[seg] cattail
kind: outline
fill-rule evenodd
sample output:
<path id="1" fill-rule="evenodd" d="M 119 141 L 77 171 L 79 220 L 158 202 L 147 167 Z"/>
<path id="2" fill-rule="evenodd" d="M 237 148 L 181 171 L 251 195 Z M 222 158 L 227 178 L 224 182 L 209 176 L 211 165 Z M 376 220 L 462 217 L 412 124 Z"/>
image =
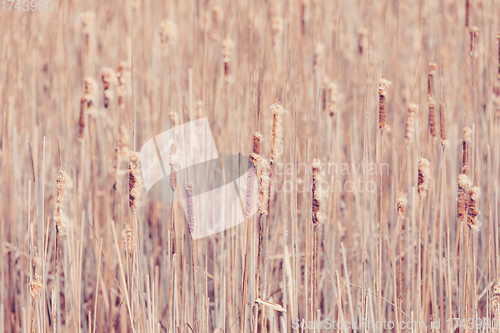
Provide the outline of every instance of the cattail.
<path id="1" fill-rule="evenodd" d="M 93 115 L 95 115 L 96 111 L 95 111 L 94 107 L 96 103 L 98 86 L 97 82 L 91 77 L 87 77 L 84 79 L 85 91 L 83 98 L 84 97 L 88 114 Z"/>
<path id="2" fill-rule="evenodd" d="M 469 191 L 469 195 L 468 212 L 467 222 L 470 228 L 474 231 L 479 231 L 479 230 L 481 226 L 481 222 L 477 220 L 476 221 L 477 214 L 478 216 L 480 212 L 476 209 L 477 201 L 478 200 L 480 195 L 480 191 L 479 187 L 472 187 Z"/>
<path id="3" fill-rule="evenodd" d="M 426 196 L 429 189 L 430 182 L 431 178 L 430 165 L 430 161 L 424 158 L 420 158 L 418 164 L 418 191 L 421 197 L 425 197 Z"/>
<path id="4" fill-rule="evenodd" d="M 118 103 L 121 109 L 124 107 L 124 98 L 130 95 L 132 90 L 131 81 L 131 73 L 130 68 L 127 62 L 123 61 L 120 64 L 118 69 L 116 73 L 117 81 L 117 85 L 116 90 L 118 99 Z"/>
<path id="5" fill-rule="evenodd" d="M 415 133 L 414 122 L 414 116 L 418 110 L 418 105 L 414 104 L 410 104 L 408 111 L 408 116 L 406 124 L 405 141 L 405 145 L 407 145 L 413 141 L 414 131 Z"/>
<path id="6" fill-rule="evenodd" d="M 170 112 L 169 114 L 169 118 L 171 122 L 174 127 L 180 124 L 180 117 L 178 113 L 176 112 Z"/>
<path id="7" fill-rule="evenodd" d="M 445 150 L 448 146 L 448 141 L 446 135 L 446 119 L 445 106 L 443 102 L 441 102 L 439 106 L 440 118 L 440 124 L 441 142 L 442 146 Z"/>
<path id="8" fill-rule="evenodd" d="M 405 211 L 408 203 L 407 193 L 401 192 L 399 194 L 396 202 L 398 215 L 402 218 L 404 218 Z"/>
<path id="9" fill-rule="evenodd" d="M 457 216 L 459 221 L 463 223 L 468 207 L 469 201 L 468 197 L 468 193 L 472 187 L 472 182 L 469 177 L 465 174 L 461 174 L 458 176 L 457 207 Z"/>
<path id="10" fill-rule="evenodd" d="M 325 111 L 327 107 L 328 91 L 328 79 L 325 75 L 322 80 L 321 86 L 322 98 L 322 110 Z"/>
<path id="11" fill-rule="evenodd" d="M 63 170 L 59 170 L 56 177 L 56 186 L 57 190 L 56 203 L 56 207 L 54 215 L 54 220 L 58 233 L 62 235 L 66 234 L 71 222 L 71 220 L 64 214 L 63 209 L 67 200 L 70 196 L 70 192 L 73 188 L 73 182 L 67 173 Z"/>
<path id="12" fill-rule="evenodd" d="M 363 54 L 364 44 L 364 40 L 366 32 L 364 28 L 360 28 L 358 31 L 358 51 L 361 56 Z"/>
<path id="13" fill-rule="evenodd" d="M 142 202 L 142 198 L 141 198 L 143 183 L 140 167 L 140 156 L 138 152 L 133 152 L 130 154 L 129 171 L 129 206 L 134 212 L 139 209 Z"/>
<path id="14" fill-rule="evenodd" d="M 122 237 L 124 246 L 127 250 L 129 255 L 132 258 L 134 256 L 135 250 L 136 249 L 134 236 L 133 223 L 132 225 L 129 223 L 127 221 L 124 229 L 122 233 Z"/>
<path id="15" fill-rule="evenodd" d="M 90 50 L 91 40 L 91 36 L 94 29 L 95 13 L 88 11 L 83 13 L 80 15 L 81 26 L 84 42 L 85 48 L 86 53 Z"/>
<path id="16" fill-rule="evenodd" d="M 319 42 L 314 45 L 313 54 L 313 71 L 316 73 L 318 71 L 322 61 L 323 57 L 324 49 L 324 45 L 321 43 Z"/>
<path id="17" fill-rule="evenodd" d="M 234 43 L 231 38 L 227 38 L 222 42 L 223 47 L 222 51 L 224 66 L 224 78 L 226 82 L 230 82 L 232 80 L 231 75 L 230 64 Z"/>
<path id="18" fill-rule="evenodd" d="M 114 97 L 113 90 L 112 92 L 111 88 L 116 85 L 117 82 L 116 75 L 113 69 L 108 67 L 106 67 L 102 69 L 101 74 L 101 79 L 103 83 L 103 99 L 104 107 L 107 109 L 109 105 L 110 101 L 112 101 Z"/>
<path id="19" fill-rule="evenodd" d="M 281 46 L 282 37 L 283 29 L 283 20 L 281 17 L 277 16 L 273 16 L 271 21 L 271 25 L 273 36 L 272 34 L 273 40 L 273 45 L 275 49 L 275 50 L 279 50 Z"/>
<path id="20" fill-rule="evenodd" d="M 252 150 L 254 154 L 260 154 L 260 142 L 262 139 L 262 135 L 260 132 L 256 131 L 253 135 L 253 148 Z"/>
<path id="21" fill-rule="evenodd" d="M 337 86 L 334 82 L 330 83 L 328 87 L 329 96 L 329 100 L 328 109 L 331 117 L 332 116 L 333 116 L 335 112 L 336 105 L 338 96 L 337 87 Z"/>
<path id="22" fill-rule="evenodd" d="M 390 86 L 390 82 L 384 79 L 380 79 L 379 84 L 379 128 L 383 131 L 390 128 L 386 125 L 386 108 L 387 88 L 389 84 Z"/>
<path id="23" fill-rule="evenodd" d="M 476 42 L 479 30 L 478 27 L 475 26 L 470 29 L 470 38 L 471 56 L 475 56 L 476 54 Z"/>
<path id="24" fill-rule="evenodd" d="M 276 104 L 271 105 L 271 109 L 273 114 L 272 141 L 271 152 L 271 163 L 275 162 L 277 158 L 283 154 L 284 150 L 284 139 L 283 118 L 283 114 L 286 112 L 282 105 L 278 102 L 274 103 Z"/>
<path id="25" fill-rule="evenodd" d="M 498 80 L 500 80 L 500 31 L 497 36 L 497 43 L 498 45 L 497 44 L 498 50 Z"/>
<path id="26" fill-rule="evenodd" d="M 174 141 L 171 146 L 169 158 L 169 163 L 171 171 L 170 176 L 170 186 L 172 191 L 176 191 L 175 190 L 177 186 L 177 172 L 179 168 L 179 163 L 177 155 L 177 150 L 178 142 Z"/>
<path id="27" fill-rule="evenodd" d="M 429 125 L 430 133 L 433 138 L 436 138 L 437 136 L 436 125 L 435 106 L 435 102 L 433 98 L 431 96 L 429 99 Z"/>
<path id="28" fill-rule="evenodd" d="M 494 314 L 497 315 L 499 314 L 500 308 L 500 278 L 493 289 L 493 291 L 491 301 L 491 306 L 494 311 Z"/>
<path id="29" fill-rule="evenodd" d="M 79 126 L 79 132 L 78 137 L 80 140 L 83 139 L 85 124 L 86 126 L 85 115 L 85 109 L 86 101 L 85 96 L 82 96 L 80 100 L 80 107 Z"/>
<path id="30" fill-rule="evenodd" d="M 322 222 L 326 219 L 326 215 L 321 211 L 321 207 L 324 202 L 325 193 L 321 188 L 321 183 L 323 182 L 322 178 L 320 174 L 322 166 L 322 163 L 318 159 L 314 159 L 312 165 L 312 174 L 313 178 L 312 187 L 312 221 L 315 226 Z"/>
<path id="31" fill-rule="evenodd" d="M 462 146 L 463 150 L 462 163 L 462 173 L 468 175 L 468 158 L 469 150 L 471 142 L 472 134 L 471 130 L 469 127 L 465 127 L 463 131 L 463 142 Z"/>
<path id="32" fill-rule="evenodd" d="M 434 93 L 434 80 L 435 70 L 437 65 L 436 64 L 431 62 L 429 65 L 428 84 L 428 98 L 431 99 Z"/>
<path id="33" fill-rule="evenodd" d="M 161 48 L 164 50 L 168 49 L 168 47 L 176 43 L 177 37 L 177 25 L 173 22 L 169 20 L 165 20 L 161 22 L 159 31 Z"/>
<path id="34" fill-rule="evenodd" d="M 470 8 L 470 3 L 469 1 L 471 0 L 466 0 L 466 4 L 465 21 L 465 26 L 468 27 L 469 27 Z"/>
<path id="35" fill-rule="evenodd" d="M 191 236 L 193 236 L 195 232 L 196 224 L 193 196 L 192 185 L 190 182 L 187 182 L 185 186 L 186 194 L 187 217 L 187 222 L 189 231 Z"/>
<path id="36" fill-rule="evenodd" d="M 261 215 L 267 214 L 267 208 L 268 200 L 270 185 L 270 179 L 269 174 L 270 168 L 269 161 L 263 158 L 259 155 L 253 152 L 249 157 L 251 161 L 255 167 L 257 172 L 259 193 L 259 210 Z"/>
<path id="37" fill-rule="evenodd" d="M 43 286 L 41 279 L 40 270 L 40 259 L 37 251 L 33 259 L 32 266 L 33 264 L 34 274 L 33 279 L 30 285 L 31 297 L 32 295 L 33 300 L 37 300 Z"/>

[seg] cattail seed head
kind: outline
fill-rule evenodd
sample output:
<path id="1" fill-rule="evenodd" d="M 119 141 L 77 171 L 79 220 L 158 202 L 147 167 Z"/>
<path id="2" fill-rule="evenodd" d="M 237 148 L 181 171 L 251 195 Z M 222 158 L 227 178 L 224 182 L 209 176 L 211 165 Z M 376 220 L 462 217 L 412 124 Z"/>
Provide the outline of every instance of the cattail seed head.
<path id="1" fill-rule="evenodd" d="M 432 138 L 436 138 L 437 137 L 436 124 L 435 105 L 435 102 L 433 98 L 431 96 L 429 99 L 429 128 Z"/>
<path id="2" fill-rule="evenodd" d="M 314 45 L 313 54 L 313 70 L 316 74 L 317 73 L 321 65 L 321 64 L 323 57 L 324 50 L 324 46 L 323 44 L 319 42 Z"/>
<path id="3" fill-rule="evenodd" d="M 127 221 L 124 229 L 122 233 L 122 238 L 124 247 L 126 248 L 130 257 L 133 257 L 136 248 L 134 234 L 133 225 L 131 225 Z"/>
<path id="4" fill-rule="evenodd" d="M 117 82 L 116 93 L 117 91 L 118 103 L 120 108 L 124 108 L 124 98 L 130 95 L 132 90 L 131 79 L 131 72 L 129 64 L 123 60 L 120 64 L 116 72 Z"/>
<path id="5" fill-rule="evenodd" d="M 276 104 L 271 105 L 271 109 L 273 114 L 272 141 L 271 152 L 271 163 L 275 161 L 278 157 L 282 155 L 284 151 L 284 137 L 283 118 L 283 114 L 286 112 L 282 105 L 278 102 L 274 103 Z"/>
<path id="6" fill-rule="evenodd" d="M 130 154 L 129 171 L 129 205 L 132 210 L 135 211 L 140 208 L 142 201 L 142 193 L 143 183 L 140 166 L 140 156 L 138 152 L 133 152 Z"/>
<path id="7" fill-rule="evenodd" d="M 34 255 L 32 265 L 33 265 L 34 273 L 33 279 L 31 283 L 30 282 L 30 287 L 31 295 L 33 300 L 37 300 L 43 286 L 41 279 L 41 275 L 39 274 L 40 266 L 40 259 L 38 254 L 38 250 Z"/>
<path id="8" fill-rule="evenodd" d="M 418 105 L 414 104 L 410 104 L 408 111 L 408 115 L 406 124 L 405 141 L 405 145 L 407 145 L 413 141 L 414 131 L 415 133 L 414 117 L 418 110 Z"/>
<path id="9" fill-rule="evenodd" d="M 56 208 L 54 214 L 54 221 L 56 225 L 56 228 L 59 234 L 64 235 L 66 234 L 69 228 L 71 221 L 65 214 L 63 210 L 64 206 L 70 195 L 70 191 L 72 190 L 74 185 L 72 180 L 66 172 L 62 170 L 59 170 L 56 177 L 56 186 L 57 190 L 56 201 Z"/>
<path id="10" fill-rule="evenodd" d="M 443 102 L 441 102 L 439 106 L 440 118 L 440 129 L 441 139 L 441 143 L 444 149 L 448 148 L 448 141 L 446 135 L 446 115 L 445 106 Z"/>
<path id="11" fill-rule="evenodd" d="M 260 154 L 260 142 L 262 138 L 262 134 L 260 132 L 256 131 L 253 135 L 253 148 L 252 150 L 254 154 Z"/>
<path id="12" fill-rule="evenodd" d="M 84 97 L 86 104 L 88 114 L 93 115 L 97 114 L 94 108 L 97 98 L 98 83 L 91 77 L 86 77 L 84 80 L 85 90 Z"/>
<path id="13" fill-rule="evenodd" d="M 403 192 L 400 192 L 399 194 L 396 202 L 398 215 L 402 218 L 404 219 L 404 216 L 408 202 L 407 194 Z"/>
<path id="14" fill-rule="evenodd" d="M 222 51 L 224 66 L 224 78 L 226 82 L 230 82 L 232 81 L 230 64 L 234 45 L 234 43 L 231 38 L 227 38 L 223 41 L 222 45 L 223 45 Z"/>
<path id="15" fill-rule="evenodd" d="M 175 190 L 177 186 L 177 172 L 179 169 L 180 162 L 179 164 L 177 153 L 177 149 L 178 143 L 174 141 L 171 146 L 169 158 L 169 163 L 171 171 L 170 176 L 170 186 L 172 191 L 176 191 Z"/>
<path id="16" fill-rule="evenodd" d="M 420 158 L 418 164 L 418 191 L 421 197 L 425 197 L 426 196 L 429 189 L 431 177 L 430 166 L 430 161 L 424 158 Z"/>
<path id="17" fill-rule="evenodd" d="M 322 206 L 324 206 L 325 191 L 321 190 L 321 185 L 323 181 L 322 176 L 320 175 L 322 164 L 318 159 L 314 159 L 312 166 L 312 218 L 313 226 L 316 226 L 326 220 L 326 216 L 323 211 Z"/>
<path id="18" fill-rule="evenodd" d="M 258 179 L 259 197 L 259 210 L 261 215 L 267 214 L 267 207 L 269 195 L 269 189 L 271 180 L 269 175 L 270 171 L 270 166 L 269 161 L 263 158 L 259 154 L 253 153 L 249 155 L 250 162 L 252 162 L 256 169 Z"/>
<path id="19" fill-rule="evenodd" d="M 187 217 L 187 221 L 189 232 L 192 237 L 195 232 L 196 225 L 195 214 L 193 196 L 192 184 L 188 181 L 185 185 L 186 195 Z"/>
<path id="20" fill-rule="evenodd" d="M 457 207 L 457 217 L 460 222 L 464 222 L 465 215 L 467 214 L 468 206 L 469 203 L 468 194 L 473 185 L 469 177 L 465 174 L 461 174 L 458 176 Z"/>
<path id="21" fill-rule="evenodd" d="M 278 16 L 273 16 L 271 21 L 271 25 L 273 36 L 273 45 L 276 50 L 279 50 L 281 43 L 284 23 L 282 18 Z"/>
<path id="22" fill-rule="evenodd" d="M 114 97 L 113 91 L 110 89 L 117 84 L 117 81 L 116 74 L 112 68 L 106 67 L 101 70 L 101 79 L 103 83 L 103 98 L 104 108 L 108 108 L 110 101 L 112 101 Z"/>
<path id="23" fill-rule="evenodd" d="M 479 30 L 478 27 L 475 26 L 470 29 L 470 40 L 471 56 L 477 56 L 476 51 L 476 47 L 478 34 Z"/>
<path id="24" fill-rule="evenodd" d="M 81 29 L 83 37 L 83 41 L 85 50 L 87 52 L 89 52 L 91 44 L 91 39 L 93 34 L 95 17 L 95 13 L 88 11 L 86 12 L 85 12 L 80 15 Z"/>
<path id="25" fill-rule="evenodd" d="M 432 98 L 432 97 L 434 93 L 434 80 L 435 70 L 437 65 L 436 64 L 431 62 L 429 65 L 428 84 L 428 98 Z"/>
<path id="26" fill-rule="evenodd" d="M 479 230 L 481 226 L 481 222 L 477 220 L 476 221 L 477 214 L 478 216 L 480 212 L 476 209 L 477 201 L 479 199 L 480 195 L 480 191 L 479 187 L 473 187 L 469 190 L 469 194 L 468 213 L 467 222 L 470 228 L 474 231 L 479 231 Z"/>
<path id="27" fill-rule="evenodd" d="M 165 20 L 161 22 L 159 30 L 161 48 L 164 50 L 168 49 L 169 46 L 174 45 L 177 39 L 177 25 L 173 22 L 169 20 Z"/>
<path id="28" fill-rule="evenodd" d="M 500 80 L 500 31 L 497 36 L 497 40 L 498 54 L 498 80 Z"/>
<path id="29" fill-rule="evenodd" d="M 499 280 L 493 289 L 491 301 L 491 306 L 494 311 L 494 314 L 497 315 L 499 314 L 500 308 L 500 278 Z"/>
<path id="30" fill-rule="evenodd" d="M 379 82 L 379 128 L 383 131 L 390 128 L 386 125 L 386 107 L 387 89 L 390 84 L 390 82 L 382 78 Z"/>
<path id="31" fill-rule="evenodd" d="M 463 131 L 463 142 L 462 147 L 463 151 L 462 162 L 462 173 L 467 174 L 468 174 L 468 159 L 470 147 L 471 143 L 472 133 L 471 129 L 469 127 L 465 127 Z"/>
<path id="32" fill-rule="evenodd" d="M 337 85 L 333 82 L 328 85 L 329 100 L 328 109 L 331 117 L 332 116 L 334 115 L 338 96 Z"/>

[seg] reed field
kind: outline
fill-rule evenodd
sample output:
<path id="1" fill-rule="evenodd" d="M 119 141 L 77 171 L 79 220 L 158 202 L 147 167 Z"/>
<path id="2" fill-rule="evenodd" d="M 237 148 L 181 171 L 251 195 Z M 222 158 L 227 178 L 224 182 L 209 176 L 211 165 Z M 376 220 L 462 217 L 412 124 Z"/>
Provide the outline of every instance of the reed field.
<path id="1" fill-rule="evenodd" d="M 148 1 L 4 0 L 0 6 L 0 332 L 135 332 L 224 333 L 255 332 L 500 332 L 500 2 L 495 0 L 262 0 Z M 240 221 L 233 209 L 213 218 L 231 227 L 203 238 L 196 235 L 207 222 L 198 214 L 226 201 L 215 198 L 198 207 L 196 183 L 213 180 L 216 176 L 191 173 L 189 183 L 181 178 L 177 142 L 162 147 L 157 143 L 160 134 L 205 117 L 219 155 L 238 157 L 238 169 L 247 175 L 245 188 L 239 188 Z M 179 201 L 165 202 L 147 192 L 148 162 L 140 148 L 153 141 L 156 152 L 165 151 L 162 170 L 169 173 L 161 189 Z M 223 180 L 228 183 L 230 165 L 220 159 Z"/>

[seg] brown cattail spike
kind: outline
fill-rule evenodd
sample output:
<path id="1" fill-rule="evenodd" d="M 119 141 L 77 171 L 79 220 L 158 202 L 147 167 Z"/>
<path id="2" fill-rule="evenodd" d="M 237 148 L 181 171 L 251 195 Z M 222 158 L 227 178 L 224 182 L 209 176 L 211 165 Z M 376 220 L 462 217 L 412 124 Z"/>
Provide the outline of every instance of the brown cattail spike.
<path id="1" fill-rule="evenodd" d="M 33 258 L 33 262 L 32 262 L 34 273 L 32 282 L 30 283 L 30 287 L 31 295 L 33 299 L 34 300 L 38 299 L 38 297 L 40 293 L 43 286 L 41 279 L 40 270 L 40 259 L 38 254 L 37 250 Z"/>
<path id="2" fill-rule="evenodd" d="M 430 167 L 430 161 L 424 158 L 420 158 L 420 159 L 418 163 L 418 191 L 421 197 L 425 197 L 426 196 L 429 189 L 431 176 Z"/>
<path id="3" fill-rule="evenodd" d="M 329 103 L 328 107 L 329 113 L 332 118 L 335 113 L 338 95 L 337 86 L 334 82 L 330 83 L 328 87 L 329 99 Z"/>
<path id="4" fill-rule="evenodd" d="M 397 211 L 399 216 L 404 219 L 404 216 L 408 202 L 407 194 L 403 192 L 400 192 L 398 196 L 396 204 L 397 204 Z"/>
<path id="5" fill-rule="evenodd" d="M 472 230 L 477 231 L 479 230 L 481 226 L 481 222 L 477 220 L 476 221 L 477 214 L 478 216 L 480 212 L 476 209 L 477 201 L 479 199 L 480 193 L 480 189 L 477 187 L 473 187 L 469 190 L 469 194 L 468 213 L 467 222 L 469 226 Z"/>
<path id="6" fill-rule="evenodd" d="M 497 283 L 493 289 L 491 301 L 491 305 L 492 309 L 494 312 L 495 316 L 498 316 L 500 313 L 500 278 Z"/>
<path id="7" fill-rule="evenodd" d="M 472 182 L 466 174 L 460 174 L 458 177 L 458 187 L 457 210 L 457 217 L 460 222 L 464 222 L 465 217 L 468 207 L 469 200 L 468 199 L 468 193 L 472 186 Z"/>
<path id="8" fill-rule="evenodd" d="M 435 70 L 437 66 L 435 63 L 430 63 L 429 65 L 428 84 L 428 99 L 429 99 L 433 96 L 434 92 L 434 80 Z"/>
<path id="9" fill-rule="evenodd" d="M 230 63 L 234 45 L 234 43 L 231 38 L 228 38 L 223 41 L 223 47 L 222 51 L 224 66 L 224 78 L 226 82 L 228 82 L 232 81 Z"/>
<path id="10" fill-rule="evenodd" d="M 116 85 L 117 82 L 116 75 L 113 69 L 109 68 L 110 67 L 106 67 L 102 69 L 101 74 L 101 79 L 103 83 L 103 103 L 105 108 L 107 109 L 109 105 L 110 101 L 112 101 L 114 96 L 113 94 L 112 87 Z"/>
<path id="11" fill-rule="evenodd" d="M 471 143 L 472 133 L 471 129 L 469 127 L 465 127 L 463 131 L 463 143 L 462 147 L 463 151 L 462 162 L 462 173 L 468 175 L 468 160 L 470 148 Z"/>
<path id="12" fill-rule="evenodd" d="M 441 102 L 439 107 L 440 117 L 440 127 L 441 139 L 441 143 L 444 149 L 446 149 L 448 147 L 448 143 L 446 135 L 446 119 L 445 106 L 443 102 Z"/>
<path id="13" fill-rule="evenodd" d="M 387 92 L 387 88 L 390 83 L 390 82 L 382 78 L 379 82 L 379 128 L 383 131 L 390 128 L 386 125 L 386 106 Z"/>
<path id="14" fill-rule="evenodd" d="M 429 99 L 429 127 L 430 133 L 433 138 L 436 138 L 437 136 L 436 127 L 436 123 L 435 106 L 435 102 L 433 98 L 431 96 Z"/>
<path id="15" fill-rule="evenodd" d="M 177 172 L 179 169 L 179 163 L 177 155 L 177 150 L 178 142 L 174 141 L 171 146 L 169 158 L 169 163 L 171 171 L 170 176 L 170 186 L 172 191 L 176 191 L 175 190 L 177 186 Z"/>
<path id="16" fill-rule="evenodd" d="M 500 31 L 497 36 L 497 43 L 498 45 L 497 44 L 498 50 L 498 79 L 500 82 Z"/>
<path id="17" fill-rule="evenodd" d="M 284 139 L 283 118 L 283 114 L 286 112 L 282 105 L 278 102 L 274 103 L 276 104 L 271 105 L 271 109 L 273 114 L 272 141 L 271 150 L 271 163 L 273 163 L 277 158 L 283 154 L 284 150 Z"/>
<path id="18" fill-rule="evenodd" d="M 260 142 L 262 138 L 262 134 L 260 132 L 256 131 L 253 135 L 253 148 L 252 150 L 254 154 L 260 154 Z"/>
<path id="19" fill-rule="evenodd" d="M 468 27 L 469 27 L 470 10 L 470 0 L 466 0 L 466 4 L 465 21 L 465 26 Z"/>
<path id="20" fill-rule="evenodd" d="M 130 156 L 129 171 L 129 205 L 132 210 L 135 211 L 140 208 L 141 202 L 141 198 L 143 183 L 140 168 L 140 156 L 138 152 L 132 152 Z"/>

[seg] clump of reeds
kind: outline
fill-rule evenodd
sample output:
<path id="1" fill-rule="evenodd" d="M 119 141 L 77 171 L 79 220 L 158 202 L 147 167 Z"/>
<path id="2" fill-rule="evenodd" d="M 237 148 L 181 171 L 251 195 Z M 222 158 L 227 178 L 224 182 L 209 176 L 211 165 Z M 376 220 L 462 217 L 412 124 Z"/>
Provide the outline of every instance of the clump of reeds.
<path id="1" fill-rule="evenodd" d="M 129 171 L 129 206 L 134 212 L 138 210 L 142 203 L 142 195 L 143 183 L 141 171 L 140 166 L 140 156 L 138 152 L 133 152 L 130 154 Z"/>
<path id="2" fill-rule="evenodd" d="M 418 189 L 419 195 L 424 198 L 427 194 L 429 189 L 431 177 L 430 166 L 430 161 L 424 158 L 420 158 L 418 162 Z"/>
<path id="3" fill-rule="evenodd" d="M 116 85 L 117 81 L 116 74 L 114 70 L 112 68 L 108 67 L 104 67 L 101 71 L 101 79 L 103 83 L 103 103 L 105 108 L 107 109 L 109 105 L 109 104 L 114 98 L 114 94 L 112 90 L 112 88 Z"/>
<path id="4" fill-rule="evenodd" d="M 224 78 L 226 82 L 230 82 L 232 81 L 231 72 L 231 68 L 230 64 L 234 45 L 234 43 L 231 38 L 226 38 L 222 43 L 223 48 L 222 49 L 223 60 L 224 66 Z"/>
<path id="5" fill-rule="evenodd" d="M 380 79 L 379 84 L 379 128 L 383 131 L 389 129 L 389 127 L 386 123 L 386 112 L 387 100 L 386 102 L 387 96 L 387 89 L 390 84 L 390 82 L 385 79 Z"/>
<path id="6" fill-rule="evenodd" d="M 284 150 L 284 138 L 283 119 L 283 115 L 285 111 L 284 107 L 278 102 L 277 102 L 270 106 L 273 114 L 272 140 L 271 151 L 271 163 L 273 163 L 277 158 L 283 154 Z"/>
<path id="7" fill-rule="evenodd" d="M 330 116 L 333 116 L 335 114 L 335 110 L 337 102 L 338 95 L 337 86 L 335 83 L 331 82 L 328 86 L 329 101 L 328 108 L 328 109 Z"/>
<path id="8" fill-rule="evenodd" d="M 406 193 L 402 192 L 401 191 L 398 195 L 396 202 L 396 206 L 398 215 L 402 218 L 404 219 L 405 211 L 406 211 L 406 207 L 408 203 L 408 198 Z"/>
<path id="9" fill-rule="evenodd" d="M 173 22 L 169 20 L 165 20 L 161 22 L 159 30 L 160 39 L 160 43 L 161 47 L 163 50 L 167 50 L 169 46 L 170 46 L 174 45 L 177 39 L 178 34 L 177 31 L 177 25 Z"/>
<path id="10" fill-rule="evenodd" d="M 118 101 L 119 108 L 124 108 L 124 98 L 130 95 L 132 90 L 131 79 L 131 72 L 130 67 L 128 63 L 123 60 L 119 65 L 117 72 L 116 70 L 117 84 L 116 89 Z"/>
<path id="11" fill-rule="evenodd" d="M 408 110 L 408 115 L 406 124 L 405 139 L 405 145 L 406 145 L 410 144 L 413 140 L 414 135 L 415 131 L 414 119 L 415 115 L 418 111 L 418 105 L 414 104 L 410 104 Z"/>
<path id="12" fill-rule="evenodd" d="M 441 102 L 439 106 L 440 118 L 440 125 L 441 143 L 444 150 L 448 147 L 448 141 L 446 135 L 446 113 L 445 106 L 443 102 Z"/>

